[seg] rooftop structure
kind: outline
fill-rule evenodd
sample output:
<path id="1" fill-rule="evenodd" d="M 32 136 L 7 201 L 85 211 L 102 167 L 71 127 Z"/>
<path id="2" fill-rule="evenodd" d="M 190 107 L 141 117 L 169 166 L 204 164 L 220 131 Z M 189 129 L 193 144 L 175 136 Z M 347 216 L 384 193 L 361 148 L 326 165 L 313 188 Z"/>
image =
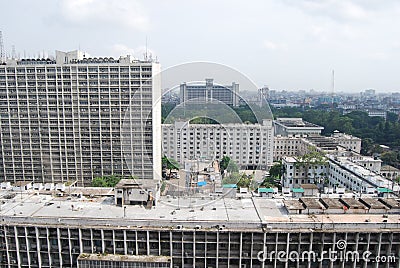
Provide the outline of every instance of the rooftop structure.
<path id="1" fill-rule="evenodd" d="M 115 206 L 113 197 L 98 196 L 62 197 L 45 194 L 36 194 L 31 190 L 14 197 L 8 197 L 9 191 L 0 192 L 1 203 L 0 218 L 0 244 L 5 250 L 0 253 L 0 263 L 6 267 L 74 267 L 78 265 L 100 265 L 141 263 L 145 267 L 158 267 L 169 260 L 171 266 L 186 267 L 198 265 L 209 267 L 223 267 L 250 265 L 254 267 L 262 267 L 263 261 L 257 258 L 257 254 L 265 248 L 274 246 L 276 250 L 286 250 L 288 246 L 304 252 L 311 246 L 316 249 L 330 247 L 339 240 L 346 239 L 348 247 L 356 247 L 359 251 L 372 250 L 375 255 L 390 255 L 400 249 L 397 243 L 391 244 L 391 250 L 386 250 L 384 241 L 400 241 L 399 214 L 389 213 L 399 205 L 392 205 L 385 215 L 366 210 L 359 214 L 350 213 L 350 209 L 324 214 L 324 204 L 317 199 L 285 200 L 261 198 L 256 197 L 239 199 L 208 197 L 204 198 L 165 197 L 161 198 L 158 205 L 148 209 L 141 205 L 121 207 Z M 274 257 L 269 267 L 280 267 Z M 399 201 L 391 199 L 378 202 L 394 203 Z M 306 246 L 299 241 L 308 241 Z M 367 245 L 359 241 L 368 241 Z"/>
<path id="2" fill-rule="evenodd" d="M 330 136 L 330 137 L 318 135 L 316 134 L 304 135 L 297 134 L 293 136 L 289 136 L 275 135 L 274 140 L 274 160 L 280 160 L 284 156 L 294 156 L 301 155 L 308 152 L 310 146 L 316 148 L 317 150 L 331 153 L 346 152 L 352 152 L 356 154 L 359 154 L 361 150 L 361 139 L 353 136 L 335 131 L 334 135 Z"/>
<path id="3" fill-rule="evenodd" d="M 319 135 L 324 128 L 320 126 L 313 124 L 303 120 L 302 118 L 278 118 L 274 121 L 275 131 L 276 135 L 288 136 L 303 135 L 308 135 L 315 134 Z"/>
<path id="4" fill-rule="evenodd" d="M 115 204 L 119 206 L 123 206 L 126 204 L 139 204 L 146 205 L 146 207 L 150 209 L 154 205 L 156 205 L 160 195 L 160 182 L 153 179 L 121 179 L 115 187 Z"/>
<path id="5" fill-rule="evenodd" d="M 304 138 L 309 145 L 317 147 L 318 149 L 326 152 L 329 151 L 336 151 L 339 144 L 334 140 L 328 137 L 317 135 L 311 135 Z"/>

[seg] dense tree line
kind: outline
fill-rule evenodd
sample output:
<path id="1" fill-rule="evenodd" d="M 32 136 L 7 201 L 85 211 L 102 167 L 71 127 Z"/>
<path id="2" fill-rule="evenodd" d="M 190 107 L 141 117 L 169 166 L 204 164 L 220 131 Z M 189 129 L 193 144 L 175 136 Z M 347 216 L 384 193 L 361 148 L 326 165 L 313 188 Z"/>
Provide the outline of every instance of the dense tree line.
<path id="1" fill-rule="evenodd" d="M 256 113 L 260 119 L 265 118 L 265 114 L 269 115 L 269 110 L 264 110 L 260 108 L 254 107 L 250 107 L 247 105 L 243 105 L 236 107 L 230 107 L 233 111 L 240 119 L 242 122 L 247 123 L 247 122 L 252 123 L 257 123 Z M 196 110 L 195 117 L 191 119 L 190 123 L 195 124 L 214 124 L 218 123 L 217 121 L 218 117 L 214 118 L 207 118 L 207 116 L 202 116 L 204 117 L 199 116 L 200 112 Z M 162 123 L 164 123 L 169 114 L 176 108 L 176 104 L 172 103 L 162 103 Z M 218 116 L 223 116 L 221 117 L 226 120 L 225 115 L 218 114 Z M 193 112 L 188 107 L 187 113 Z"/>

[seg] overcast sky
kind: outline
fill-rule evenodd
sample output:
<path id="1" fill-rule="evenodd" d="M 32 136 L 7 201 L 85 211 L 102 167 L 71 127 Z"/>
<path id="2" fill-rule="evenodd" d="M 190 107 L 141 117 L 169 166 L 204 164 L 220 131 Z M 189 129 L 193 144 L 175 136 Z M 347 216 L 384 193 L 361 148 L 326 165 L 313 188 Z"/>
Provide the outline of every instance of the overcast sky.
<path id="1" fill-rule="evenodd" d="M 159 60 L 164 68 L 184 62 L 199 61 L 210 61 L 228 65 L 246 74 L 259 86 L 267 85 L 271 88 L 292 90 L 307 89 L 330 91 L 332 69 L 335 70 L 336 91 L 359 91 L 371 88 L 381 91 L 400 91 L 400 1 L 394 0 L 255 0 L 247 1 L 223 0 L 181 1 L 175 0 L 142 1 L 134 0 L 2 0 L 0 22 L 6 52 L 11 54 L 12 44 L 20 56 L 34 56 L 44 52 L 53 55 L 55 50 L 71 51 L 80 48 L 94 56 L 115 56 L 131 54 L 142 58 L 147 37 L 148 47 Z"/>

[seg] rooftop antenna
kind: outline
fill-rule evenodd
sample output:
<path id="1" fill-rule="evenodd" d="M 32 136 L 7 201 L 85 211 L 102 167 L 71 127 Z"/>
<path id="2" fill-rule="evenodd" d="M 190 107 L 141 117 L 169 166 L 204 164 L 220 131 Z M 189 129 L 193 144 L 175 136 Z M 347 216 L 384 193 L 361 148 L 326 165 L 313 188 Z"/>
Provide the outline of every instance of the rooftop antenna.
<path id="1" fill-rule="evenodd" d="M 5 61 L 5 57 L 4 46 L 3 42 L 2 31 L 0 31 L 0 63 L 4 63 Z"/>
<path id="2" fill-rule="evenodd" d="M 147 41 L 147 36 L 146 36 L 145 51 L 145 59 L 147 62 L 148 56 Z"/>
<path id="3" fill-rule="evenodd" d="M 16 59 L 16 54 L 15 45 L 12 45 L 12 50 L 11 57 L 12 59 Z"/>
<path id="4" fill-rule="evenodd" d="M 335 88 L 335 77 L 334 68 L 332 71 L 332 78 L 331 93 L 331 108 L 333 108 L 334 104 Z"/>

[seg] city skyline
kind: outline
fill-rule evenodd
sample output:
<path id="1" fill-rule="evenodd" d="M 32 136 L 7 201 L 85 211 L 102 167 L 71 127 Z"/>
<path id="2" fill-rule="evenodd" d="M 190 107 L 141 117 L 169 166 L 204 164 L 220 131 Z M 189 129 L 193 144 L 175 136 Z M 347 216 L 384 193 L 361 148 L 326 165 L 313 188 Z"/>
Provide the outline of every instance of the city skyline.
<path id="1" fill-rule="evenodd" d="M 0 20 L 6 54 L 11 55 L 14 47 L 17 56 L 30 58 L 45 54 L 53 55 L 54 48 L 67 51 L 79 49 L 90 52 L 92 56 L 117 56 L 129 54 L 142 58 L 146 50 L 161 61 L 163 69 L 183 62 L 200 61 L 216 62 L 230 66 L 245 73 L 260 87 L 265 85 L 278 90 L 316 90 L 330 92 L 332 85 L 332 70 L 335 69 L 335 91 L 361 91 L 371 88 L 379 92 L 396 92 L 400 79 L 396 73 L 399 63 L 400 40 L 396 26 L 400 12 L 400 4 L 395 1 L 343 1 L 329 0 L 316 2 L 308 0 L 296 1 L 258 1 L 250 5 L 240 2 L 220 1 L 216 2 L 186 3 L 180 1 L 160 2 L 95 0 L 81 1 L 42 1 L 38 2 L 24 1 L 9 1 Z M 26 23 L 15 22 L 15 15 L 25 18 Z"/>

